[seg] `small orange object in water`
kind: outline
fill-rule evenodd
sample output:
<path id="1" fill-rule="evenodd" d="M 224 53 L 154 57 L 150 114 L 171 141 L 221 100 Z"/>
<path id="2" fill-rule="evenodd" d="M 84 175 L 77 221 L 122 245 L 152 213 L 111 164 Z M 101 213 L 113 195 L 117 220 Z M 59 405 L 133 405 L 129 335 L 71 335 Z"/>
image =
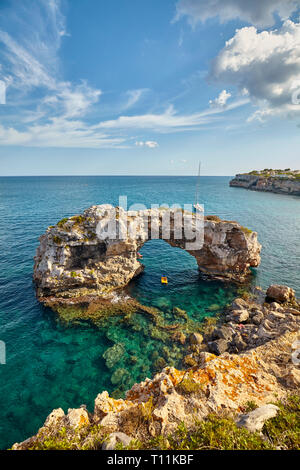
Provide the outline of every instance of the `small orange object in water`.
<path id="1" fill-rule="evenodd" d="M 167 277 L 161 277 L 161 283 L 164 284 L 168 284 L 168 280 Z"/>

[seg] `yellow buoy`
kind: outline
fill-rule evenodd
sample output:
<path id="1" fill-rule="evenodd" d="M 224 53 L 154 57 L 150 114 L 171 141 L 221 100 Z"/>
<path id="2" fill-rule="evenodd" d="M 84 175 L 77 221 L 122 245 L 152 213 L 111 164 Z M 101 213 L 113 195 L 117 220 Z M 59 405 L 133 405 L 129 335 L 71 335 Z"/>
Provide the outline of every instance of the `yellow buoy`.
<path id="1" fill-rule="evenodd" d="M 168 284 L 168 280 L 167 277 L 161 277 L 161 283 L 164 284 Z"/>

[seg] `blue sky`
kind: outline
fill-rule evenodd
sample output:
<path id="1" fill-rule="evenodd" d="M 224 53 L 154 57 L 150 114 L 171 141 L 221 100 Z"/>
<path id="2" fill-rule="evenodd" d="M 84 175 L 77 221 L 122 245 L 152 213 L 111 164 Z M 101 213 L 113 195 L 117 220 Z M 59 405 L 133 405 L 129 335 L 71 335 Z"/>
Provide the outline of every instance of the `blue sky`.
<path id="1" fill-rule="evenodd" d="M 198 159 L 202 159 L 203 175 L 230 175 L 255 168 L 276 167 L 299 168 L 300 66 L 300 0 L 280 0 L 151 0 L 84 0 L 0 0 L 0 80 L 6 91 L 0 98 L 0 175 L 128 174 L 147 175 L 185 175 L 197 173 Z"/>

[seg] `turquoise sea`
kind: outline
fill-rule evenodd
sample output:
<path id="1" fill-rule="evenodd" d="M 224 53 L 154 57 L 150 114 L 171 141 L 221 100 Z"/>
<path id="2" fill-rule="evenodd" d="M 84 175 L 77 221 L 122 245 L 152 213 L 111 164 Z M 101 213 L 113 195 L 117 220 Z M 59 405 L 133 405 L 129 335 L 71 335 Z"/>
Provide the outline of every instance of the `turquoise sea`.
<path id="1" fill-rule="evenodd" d="M 65 328 L 50 310 L 45 309 L 37 302 L 32 281 L 33 260 L 39 237 L 49 225 L 53 225 L 62 218 L 80 213 L 91 205 L 107 203 L 117 204 L 119 195 L 127 195 L 129 204 L 140 203 L 148 207 L 152 204 L 192 204 L 196 177 L 83 177 L 0 177 L 0 340 L 6 343 L 6 365 L 0 365 L 0 449 L 5 448 L 34 434 L 54 407 L 62 407 L 66 412 L 69 407 L 77 407 L 84 403 L 92 410 L 94 397 L 104 389 L 117 395 L 135 383 L 154 373 L 156 360 L 161 357 L 179 367 L 183 347 L 169 343 L 149 331 L 149 320 L 139 314 L 130 322 L 124 322 L 121 317 L 110 319 L 100 330 L 84 323 Z M 235 220 L 257 232 L 263 246 L 261 266 L 253 273 L 252 282 L 265 288 L 273 282 L 288 284 L 300 294 L 300 198 L 229 188 L 230 177 L 202 177 L 200 202 L 204 204 L 206 214 L 216 214 L 223 218 Z M 130 292 L 143 303 L 160 308 L 167 321 L 172 322 L 172 308 L 176 306 L 186 310 L 190 318 L 197 321 L 222 309 L 236 295 L 236 286 L 217 282 L 206 282 L 200 279 L 195 260 L 186 252 L 171 247 L 163 241 L 149 241 L 143 248 L 145 272 L 129 286 Z M 108 368 L 102 354 L 116 343 L 122 344 L 123 352 L 118 362 Z M 162 286 L 159 279 L 163 273 L 169 277 L 169 286 Z"/>

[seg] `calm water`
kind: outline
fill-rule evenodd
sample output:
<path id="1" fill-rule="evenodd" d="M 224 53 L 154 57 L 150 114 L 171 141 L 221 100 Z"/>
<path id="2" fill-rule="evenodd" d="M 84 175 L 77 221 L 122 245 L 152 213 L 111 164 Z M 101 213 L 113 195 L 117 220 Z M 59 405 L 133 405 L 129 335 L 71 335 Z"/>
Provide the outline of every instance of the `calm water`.
<path id="1" fill-rule="evenodd" d="M 118 195 L 128 195 L 128 204 L 184 204 L 193 202 L 195 178 L 191 177 L 45 177 L 41 178 L 0 178 L 0 340 L 5 341 L 7 352 L 7 365 L 0 365 L 1 394 L 0 399 L 0 448 L 4 448 L 35 433 L 51 410 L 56 407 L 77 407 L 85 402 L 92 411 L 94 397 L 103 390 L 118 394 L 135 382 L 153 374 L 155 361 L 159 357 L 178 365 L 181 351 L 178 345 L 172 345 L 154 333 L 148 320 L 138 315 L 129 323 L 124 323 L 121 318 L 111 319 L 101 330 L 82 325 L 66 329 L 56 321 L 52 313 L 42 308 L 36 300 L 32 282 L 33 257 L 37 246 L 39 234 L 62 218 L 79 213 L 91 205 L 105 203 L 118 204 Z M 252 281 L 265 288 L 272 282 L 285 283 L 293 287 L 300 296 L 300 253 L 299 242 L 300 220 L 300 198 L 254 192 L 228 187 L 229 177 L 202 177 L 201 200 L 205 205 L 205 212 L 236 221 L 256 231 L 263 246 L 261 266 L 257 270 Z M 204 283 L 199 278 L 195 260 L 185 252 L 170 247 L 163 241 L 152 241 L 143 246 L 145 273 L 130 286 L 131 292 L 144 303 L 160 308 L 168 321 L 172 321 L 172 307 L 177 306 L 185 309 L 192 320 L 198 321 L 225 306 L 235 295 L 235 287 L 215 282 Z M 116 343 L 120 344 L 123 352 L 118 361 L 109 368 L 101 355 Z M 169 277 L 169 286 L 163 286 L 159 283 L 162 272 Z"/>

